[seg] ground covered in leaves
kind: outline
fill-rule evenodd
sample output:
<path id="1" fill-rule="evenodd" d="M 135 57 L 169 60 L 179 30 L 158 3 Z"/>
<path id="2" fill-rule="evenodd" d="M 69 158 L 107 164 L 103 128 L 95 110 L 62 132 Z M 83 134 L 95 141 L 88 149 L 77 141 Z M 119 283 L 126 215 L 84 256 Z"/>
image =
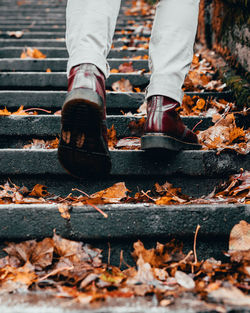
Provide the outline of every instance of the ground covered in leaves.
<path id="1" fill-rule="evenodd" d="M 9 180 L 6 184 L 0 186 L 0 204 L 24 204 L 39 203 L 50 204 L 54 203 L 58 204 L 59 211 L 68 212 L 70 207 L 78 206 L 89 205 L 95 208 L 106 217 L 108 216 L 96 206 L 100 204 L 131 203 L 150 203 L 158 205 L 191 204 L 204 204 L 227 203 L 233 203 L 250 204 L 250 172 L 242 169 L 241 173 L 233 175 L 215 188 L 209 195 L 205 195 L 200 198 L 194 198 L 182 193 L 180 188 L 176 188 L 171 184 L 167 182 L 162 185 L 156 183 L 151 190 L 144 191 L 142 190 L 132 195 L 126 186 L 124 182 L 119 182 L 108 188 L 90 195 L 84 191 L 77 188 L 73 188 L 70 194 L 65 197 L 59 195 L 51 194 L 44 185 L 38 184 L 31 190 L 24 186 L 18 186 Z M 67 215 L 70 218 L 69 212 Z"/>
<path id="2" fill-rule="evenodd" d="M 207 302 L 212 301 L 226 304 L 250 307 L 249 285 L 250 275 L 250 225 L 246 221 L 242 221 L 233 227 L 230 235 L 228 257 L 228 263 L 223 263 L 212 258 L 198 261 L 196 251 L 196 243 L 199 225 L 196 230 L 194 240 L 194 249 L 187 254 L 182 252 L 182 244 L 175 240 L 169 242 L 165 244 L 157 243 L 155 248 L 147 250 L 141 241 L 134 242 L 132 256 L 135 262 L 134 266 L 128 265 L 123 258 L 122 251 L 119 266 L 103 263 L 102 258 L 102 251 L 83 243 L 69 240 L 61 237 L 54 232 L 53 238 L 46 238 L 41 241 L 31 240 L 18 243 L 7 243 L 4 250 L 7 255 L 0 260 L 0 293 L 6 293 L 34 291 L 45 291 L 57 297 L 71 299 L 82 304 L 104 301 L 110 298 L 131 298 L 145 296 L 155 296 L 159 306 L 171 306 L 179 297 L 188 292 Z"/>

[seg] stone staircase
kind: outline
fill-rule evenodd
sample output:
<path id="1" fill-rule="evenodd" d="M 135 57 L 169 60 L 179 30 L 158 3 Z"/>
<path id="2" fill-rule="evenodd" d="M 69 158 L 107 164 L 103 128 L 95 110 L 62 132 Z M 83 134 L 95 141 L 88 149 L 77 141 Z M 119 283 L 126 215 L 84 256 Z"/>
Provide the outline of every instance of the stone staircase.
<path id="1" fill-rule="evenodd" d="M 197 197 L 210 193 L 215 185 L 242 168 L 249 171 L 250 167 L 248 156 L 229 153 L 217 155 L 216 151 L 183 151 L 176 155 L 163 153 L 149 154 L 139 150 L 129 151 L 123 150 L 111 151 L 112 161 L 111 175 L 104 179 L 77 180 L 66 174 L 57 161 L 56 150 L 36 149 L 25 150 L 21 148 L 35 138 L 47 140 L 57 138 L 60 130 L 60 116 L 51 114 L 43 114 L 24 116 L 0 116 L 0 185 L 9 179 L 17 185 L 32 187 L 37 183 L 47 185 L 49 192 L 66 196 L 76 187 L 88 193 L 92 193 L 108 187 L 122 180 L 132 192 L 151 189 L 156 181 L 163 184 L 166 180 L 183 189 L 183 193 Z M 149 247 L 156 241 L 165 241 L 174 237 L 182 240 L 187 250 L 192 247 L 194 231 L 197 225 L 201 225 L 198 242 L 198 257 L 205 258 L 210 256 L 222 258 L 222 250 L 227 250 L 228 237 L 232 227 L 242 219 L 249 220 L 249 206 L 242 204 L 156 206 L 151 204 L 116 204 L 101 206 L 109 217 L 106 219 L 91 207 L 77 207 L 72 210 L 70 222 L 62 219 L 56 205 L 37 204 L 1 205 L 0 240 L 16 241 L 51 236 L 54 229 L 63 236 L 77 240 L 87 241 L 105 249 L 104 256 L 107 251 L 107 242 L 111 242 L 112 252 L 111 260 L 118 264 L 120 248 L 126 250 L 129 262 L 129 252 L 133 242 L 140 237 Z M 20 7 L 15 0 L 2 0 L 0 6 L 0 104 L 13 112 L 23 105 L 25 109 L 36 108 L 55 112 L 61 109 L 67 86 L 66 70 L 67 54 L 64 37 L 65 27 L 65 1 L 54 0 L 46 1 L 26 0 Z M 139 117 L 122 115 L 121 111 L 134 113 L 144 101 L 144 94 L 140 92 L 112 92 L 112 84 L 122 78 L 129 79 L 133 86 L 144 90 L 149 81 L 149 74 L 127 73 L 112 73 L 106 82 L 107 96 L 108 128 L 114 125 L 118 138 L 131 136 L 130 125 L 131 121 L 137 121 Z M 117 68 L 124 62 L 132 61 L 134 69 L 148 70 L 147 60 L 134 60 L 133 57 L 147 55 L 148 51 L 142 48 L 120 49 L 128 42 L 133 33 L 126 35 L 122 34 L 122 30 L 136 31 L 129 23 L 132 18 L 139 26 L 152 17 L 137 17 L 125 16 L 126 0 L 123 4 L 119 17 L 112 50 L 107 57 L 111 68 Z M 185 123 L 192 129 L 202 118 L 203 122 L 196 128 L 202 130 L 212 125 L 211 117 L 184 117 Z M 21 59 L 20 55 L 26 47 L 36 48 L 46 55 L 46 59 Z M 211 97 L 230 99 L 232 95 L 230 91 L 224 92 L 186 92 L 191 96 L 198 95 L 204 98 Z M 24 31 L 22 38 L 10 37 L 8 32 Z M 147 43 L 143 40 L 137 43 Z"/>

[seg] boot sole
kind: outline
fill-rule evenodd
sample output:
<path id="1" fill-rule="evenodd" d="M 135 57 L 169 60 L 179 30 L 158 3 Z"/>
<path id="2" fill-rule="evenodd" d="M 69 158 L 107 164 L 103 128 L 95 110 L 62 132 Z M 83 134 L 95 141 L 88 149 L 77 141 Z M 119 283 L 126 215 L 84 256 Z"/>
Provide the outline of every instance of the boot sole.
<path id="1" fill-rule="evenodd" d="M 159 149 L 163 149 L 172 151 L 189 150 L 197 150 L 201 149 L 202 146 L 198 144 L 189 143 L 182 141 L 170 136 L 168 136 L 162 133 L 152 134 L 148 133 L 150 134 L 143 135 L 141 138 L 141 149 L 144 150 Z"/>
<path id="2" fill-rule="evenodd" d="M 111 164 L 110 155 L 102 134 L 102 117 L 103 113 L 102 104 L 102 100 L 97 93 L 89 89 L 80 88 L 72 91 L 68 94 L 62 108 L 61 125 L 61 136 L 58 149 L 58 159 L 63 168 L 70 174 L 75 177 L 82 178 L 87 178 L 93 176 L 101 176 L 106 175 L 110 172 Z M 84 143 L 82 147 L 77 147 L 77 138 L 82 135 L 83 133 L 85 137 Z M 62 131 L 66 132 L 70 132 L 70 140 L 67 144 L 62 138 Z"/>

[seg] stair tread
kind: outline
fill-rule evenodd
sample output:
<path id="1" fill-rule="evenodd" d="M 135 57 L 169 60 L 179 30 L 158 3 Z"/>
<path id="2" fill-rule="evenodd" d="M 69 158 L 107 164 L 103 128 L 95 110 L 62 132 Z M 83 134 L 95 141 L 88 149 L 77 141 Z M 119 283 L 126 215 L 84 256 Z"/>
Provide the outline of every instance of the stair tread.
<path id="1" fill-rule="evenodd" d="M 112 168 L 111 175 L 135 176 L 138 175 L 148 176 L 161 175 L 178 175 L 203 176 L 210 177 L 223 175 L 223 176 L 238 172 L 243 168 L 250 171 L 250 164 L 248 155 L 237 155 L 236 153 L 226 152 L 218 155 L 216 151 L 212 150 L 206 151 L 198 151 L 192 150 L 182 151 L 177 154 L 154 154 L 153 156 L 139 150 L 116 150 L 111 152 Z M 65 174 L 57 159 L 57 151 L 54 149 L 49 150 L 43 149 L 0 149 L 0 160 L 1 158 L 0 171 L 1 175 L 20 175 L 24 175 Z"/>

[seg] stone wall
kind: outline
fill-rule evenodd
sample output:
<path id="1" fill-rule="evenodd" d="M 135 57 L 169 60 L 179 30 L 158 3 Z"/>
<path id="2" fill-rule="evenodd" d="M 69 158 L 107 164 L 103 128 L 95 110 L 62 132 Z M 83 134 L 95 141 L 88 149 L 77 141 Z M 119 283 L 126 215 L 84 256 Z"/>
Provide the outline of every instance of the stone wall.
<path id="1" fill-rule="evenodd" d="M 198 40 L 209 48 L 221 53 L 233 67 L 241 68 L 248 72 L 250 69 L 250 50 L 249 46 L 250 32 L 249 1 L 247 0 L 201 0 L 200 4 L 199 25 L 197 35 Z"/>

